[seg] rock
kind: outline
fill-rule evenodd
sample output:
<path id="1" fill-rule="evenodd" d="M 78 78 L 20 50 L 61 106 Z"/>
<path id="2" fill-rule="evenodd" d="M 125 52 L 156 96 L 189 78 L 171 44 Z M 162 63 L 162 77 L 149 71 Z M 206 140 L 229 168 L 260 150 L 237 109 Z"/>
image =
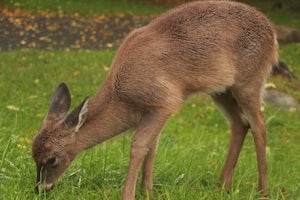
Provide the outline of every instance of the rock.
<path id="1" fill-rule="evenodd" d="M 263 93 L 263 99 L 266 104 L 269 104 L 278 107 L 288 109 L 294 109 L 298 111 L 300 111 L 300 105 L 298 101 L 293 97 L 277 90 L 275 89 L 265 89 Z"/>
<path id="2" fill-rule="evenodd" d="M 296 43 L 300 42 L 300 31 L 296 29 L 291 28 L 286 26 L 281 25 L 273 24 L 273 26 L 277 34 L 277 39 L 280 44 Z"/>

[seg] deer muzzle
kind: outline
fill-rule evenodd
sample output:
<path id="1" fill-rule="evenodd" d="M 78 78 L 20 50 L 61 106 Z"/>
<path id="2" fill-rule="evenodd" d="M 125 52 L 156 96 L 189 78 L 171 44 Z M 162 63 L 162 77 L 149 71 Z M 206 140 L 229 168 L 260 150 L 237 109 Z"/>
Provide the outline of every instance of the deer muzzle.
<path id="1" fill-rule="evenodd" d="M 37 194 L 43 192 L 47 192 L 51 190 L 53 188 L 54 184 L 52 183 L 37 183 L 35 187 L 35 191 Z"/>

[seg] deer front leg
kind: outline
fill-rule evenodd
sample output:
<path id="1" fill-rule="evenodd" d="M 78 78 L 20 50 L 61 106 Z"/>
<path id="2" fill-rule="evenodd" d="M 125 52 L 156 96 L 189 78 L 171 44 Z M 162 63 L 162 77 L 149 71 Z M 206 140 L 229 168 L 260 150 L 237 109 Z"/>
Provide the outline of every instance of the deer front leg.
<path id="1" fill-rule="evenodd" d="M 133 145 L 134 142 L 132 142 L 130 154 L 130 161 L 126 179 L 122 194 L 122 200 L 134 200 L 135 196 L 135 192 L 136 182 L 138 177 L 138 173 L 142 162 L 144 158 L 148 151 L 148 147 L 138 146 Z"/>
<path id="2" fill-rule="evenodd" d="M 153 146 L 156 146 L 157 140 L 162 129 L 165 123 L 169 116 L 169 114 L 157 112 L 152 111 L 152 112 L 145 115 L 138 127 L 132 139 L 130 154 L 130 161 L 126 179 L 122 194 L 122 200 L 133 200 L 135 196 L 135 189 L 139 171 L 140 167 L 146 156 L 148 156 L 144 163 L 146 168 L 144 168 L 144 172 L 147 171 L 145 176 L 143 176 L 147 186 L 149 186 L 148 183 L 150 183 L 152 188 L 152 177 L 154 153 L 153 152 Z M 148 175 L 151 173 L 151 176 Z"/>
<path id="3" fill-rule="evenodd" d="M 150 196 L 152 196 L 153 182 L 153 177 L 154 163 L 157 146 L 158 141 L 156 141 L 152 146 L 149 151 L 144 160 L 143 165 L 143 170 L 142 174 L 141 187 L 142 192 Z"/>

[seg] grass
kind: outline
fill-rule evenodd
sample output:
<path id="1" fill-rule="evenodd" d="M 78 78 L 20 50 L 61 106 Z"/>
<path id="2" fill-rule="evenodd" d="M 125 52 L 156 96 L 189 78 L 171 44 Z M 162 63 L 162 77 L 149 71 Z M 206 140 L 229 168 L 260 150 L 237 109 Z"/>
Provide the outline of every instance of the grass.
<path id="1" fill-rule="evenodd" d="M 10 8 L 19 8 L 26 11 L 33 13 L 46 12 L 58 12 L 66 14 L 72 14 L 77 13 L 83 15 L 92 15 L 115 14 L 123 13 L 132 14 L 148 14 L 159 13 L 164 12 L 165 8 L 158 7 L 147 4 L 138 0 L 134 1 L 122 0 L 88 0 L 90 1 L 82 0 L 3 0 L 2 2 Z"/>
<path id="2" fill-rule="evenodd" d="M 94 93 L 107 74 L 108 67 L 115 53 L 114 51 L 24 51 L 2 52 L 0 56 L 0 89 L 2 93 L 0 97 L 0 150 L 1 154 L 0 167 L 0 192 L 3 199 L 65 199 L 66 195 L 70 199 L 118 199 L 125 178 L 129 155 L 130 134 L 125 134 L 85 152 L 78 157 L 57 184 L 56 188 L 50 194 L 36 196 L 33 192 L 35 173 L 35 165 L 30 154 L 31 138 L 38 132 L 49 104 L 49 99 L 58 83 L 64 81 L 69 84 L 73 98 L 73 107 L 79 103 L 86 95 Z M 198 95 L 187 101 L 180 112 L 171 117 L 162 135 L 156 160 L 155 173 L 155 199 L 256 199 L 256 176 L 257 172 L 254 146 L 251 134 L 247 136 L 234 177 L 234 182 L 231 194 L 224 194 L 216 192 L 216 186 L 220 171 L 224 161 L 229 138 L 229 133 L 225 121 L 206 96 Z M 294 199 L 300 197 L 300 189 L 299 154 L 300 148 L 297 142 L 300 138 L 299 132 L 300 126 L 295 120 L 300 118 L 300 113 L 270 107 L 266 107 L 265 112 L 268 130 L 268 150 L 269 180 L 272 199 Z M 299 65 L 297 59 L 291 59 Z M 142 198 L 138 193 L 138 200 Z"/>
<path id="3" fill-rule="evenodd" d="M 273 9 L 273 6 L 275 1 L 273 0 L 263 0 L 265 1 L 257 0 L 240 0 L 240 2 L 246 3 L 253 6 L 257 8 L 264 13 L 275 23 L 279 24 L 283 24 L 287 26 L 289 26 L 300 29 L 300 22 L 299 17 L 300 19 L 300 13 L 296 11 L 291 11 L 291 9 L 290 9 L 293 5 L 292 1 L 297 2 L 293 0 L 282 1 L 282 9 Z"/>
<path id="4" fill-rule="evenodd" d="M 73 99 L 72 108 L 83 100 L 85 96 L 94 94 L 106 76 L 115 51 L 55 51 L 17 50 L 9 52 L 0 52 L 0 195 L 0 199 L 13 199 L 17 200 L 34 199 L 119 199 L 126 174 L 129 159 L 130 133 L 126 133 L 80 154 L 64 175 L 57 183 L 55 189 L 47 194 L 34 195 L 33 191 L 36 170 L 30 151 L 32 138 L 39 130 L 48 108 L 50 98 L 53 91 L 60 82 L 65 81 L 70 87 Z M 232 189 L 229 194 L 217 192 L 216 185 L 226 154 L 229 138 L 229 133 L 226 122 L 206 95 L 196 95 L 188 100 L 180 111 L 170 118 L 161 137 L 156 159 L 154 179 L 154 199 L 164 200 L 179 199 L 218 199 L 229 200 L 258 199 L 256 190 L 257 184 L 257 172 L 255 150 L 251 134 L 248 134 L 235 171 Z M 271 199 L 300 199 L 299 145 L 300 133 L 300 113 L 290 110 L 282 110 L 274 107 L 266 106 L 264 112 L 267 123 L 268 135 L 267 157 L 268 165 L 268 175 Z M 280 56 L 291 68 L 298 78 L 300 75 L 300 44 L 293 44 L 280 47 Z M 299 80 L 289 82 L 279 77 L 273 77 L 268 80 L 273 82 L 282 90 L 294 96 L 300 101 Z M 12 6 L 19 2 L 22 9 L 30 9 L 26 2 L 33 3 L 42 1 L 19 1 L 9 0 Z M 70 12 L 76 12 L 76 5 L 80 5 L 80 1 L 63 1 L 61 7 L 67 6 L 70 2 L 74 3 L 74 8 Z M 122 6 L 117 5 L 108 9 L 121 9 L 113 12 L 122 12 Z M 92 7 L 87 5 L 86 12 L 91 9 L 95 12 L 98 4 Z M 141 195 L 137 189 L 137 199 L 145 199 Z M 299 24 L 299 20 L 292 24 Z M 157 12 L 150 9 L 149 12 Z M 285 24 L 289 23 L 286 18 Z"/>

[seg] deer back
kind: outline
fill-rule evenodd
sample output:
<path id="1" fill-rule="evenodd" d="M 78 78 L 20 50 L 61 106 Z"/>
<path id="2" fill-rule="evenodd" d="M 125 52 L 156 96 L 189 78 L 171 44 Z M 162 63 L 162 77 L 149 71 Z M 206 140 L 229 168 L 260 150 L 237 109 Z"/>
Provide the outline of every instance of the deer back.
<path id="1" fill-rule="evenodd" d="M 121 98 L 145 105 L 156 106 L 167 106 L 174 105 L 181 101 L 194 92 L 201 91 L 211 94 L 218 93 L 235 84 L 247 84 L 252 81 L 264 79 L 267 75 L 277 57 L 277 46 L 276 37 L 271 25 L 265 16 L 254 8 L 239 3 L 227 1 L 204 2 L 200 1 L 183 5 L 158 17 L 147 26 L 137 29 L 127 37 L 121 46 L 114 61 L 110 75 L 113 80 L 113 86 L 116 92 Z"/>

